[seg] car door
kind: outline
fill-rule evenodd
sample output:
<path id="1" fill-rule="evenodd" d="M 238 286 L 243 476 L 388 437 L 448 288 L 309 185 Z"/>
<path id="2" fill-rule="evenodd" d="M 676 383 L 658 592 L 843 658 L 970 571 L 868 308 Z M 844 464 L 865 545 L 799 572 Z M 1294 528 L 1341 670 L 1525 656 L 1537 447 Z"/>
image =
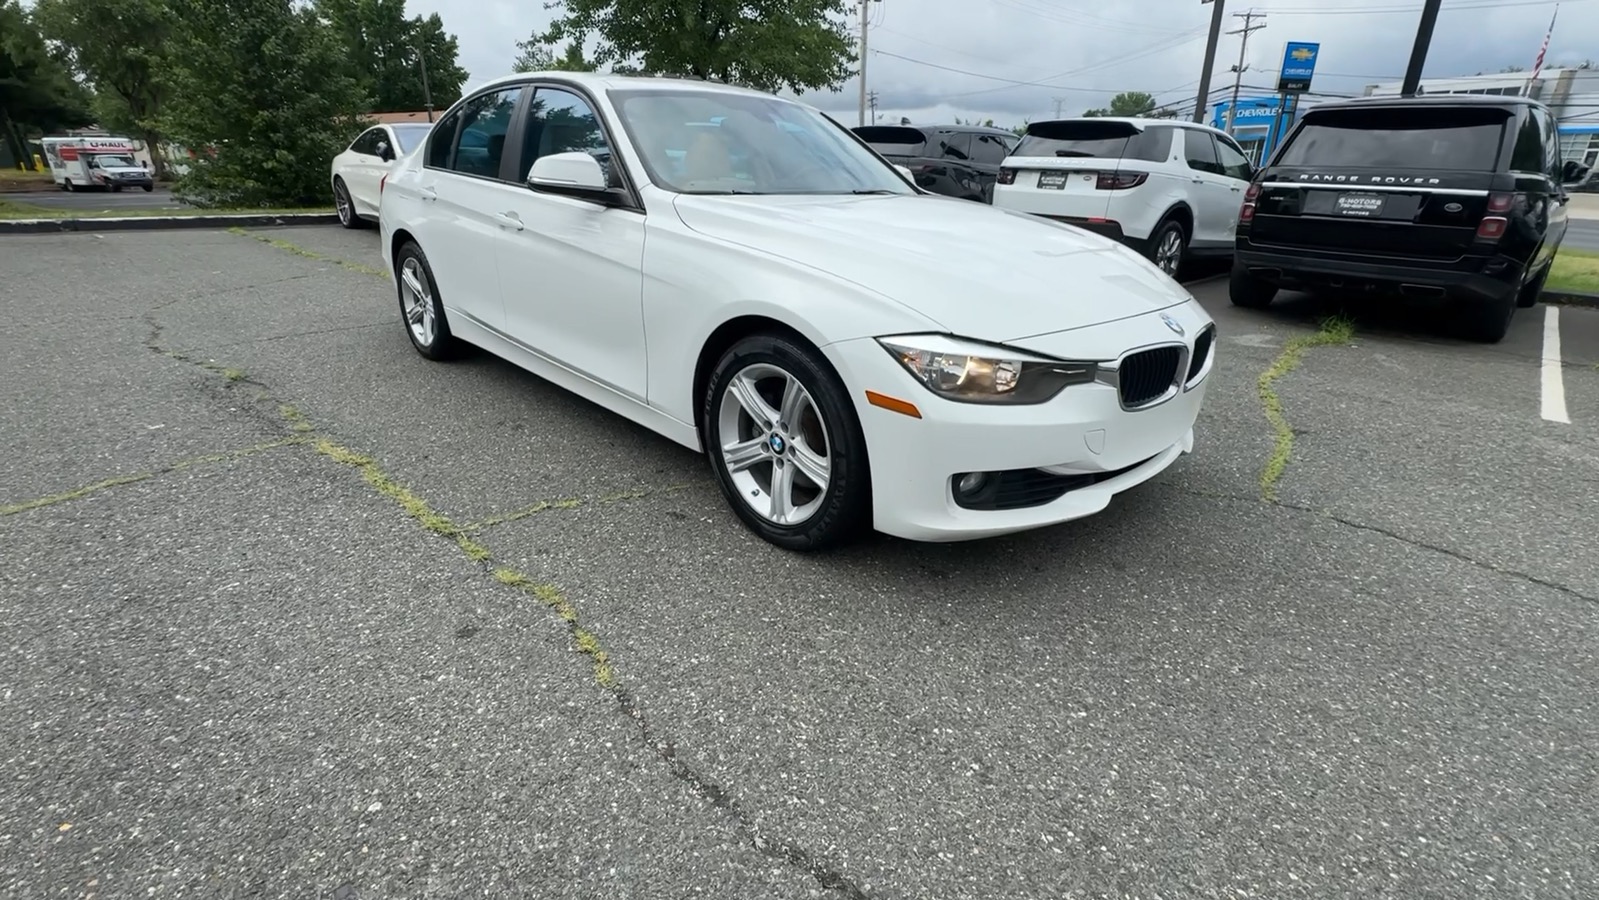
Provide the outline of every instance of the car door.
<path id="1" fill-rule="evenodd" d="M 349 147 L 347 161 L 340 174 L 346 185 L 357 212 L 374 216 L 377 211 L 377 199 L 379 181 L 382 175 L 381 160 L 377 155 L 379 143 L 387 138 L 381 126 L 376 126 L 362 133 Z"/>
<path id="2" fill-rule="evenodd" d="M 1564 164 L 1559 144 L 1558 130 L 1553 118 L 1544 108 L 1532 107 L 1532 113 L 1540 128 L 1544 173 L 1547 177 L 1545 188 L 1547 195 L 1548 219 L 1538 257 L 1533 260 L 1529 268 L 1535 272 L 1551 261 L 1562 242 L 1569 226 L 1569 193 L 1564 184 Z"/>
<path id="3" fill-rule="evenodd" d="M 1230 181 L 1222 172 L 1214 140 L 1209 132 L 1194 128 L 1183 128 L 1178 130 L 1182 136 L 1184 156 L 1187 164 L 1190 184 L 1188 195 L 1194 218 L 1194 234 L 1190 236 L 1190 246 L 1195 249 L 1213 248 L 1228 240 L 1228 222 L 1233 213 L 1227 209 L 1232 197 Z"/>
<path id="4" fill-rule="evenodd" d="M 522 85 L 499 86 L 468 98 L 437 124 L 423 150 L 424 158 L 418 186 L 426 212 L 416 222 L 417 238 L 428 258 L 448 313 L 468 316 L 481 326 L 497 330 L 503 328 L 504 320 L 497 261 L 502 230 L 496 217 L 505 203 L 505 147 L 511 123 L 520 101 L 530 89 Z"/>
<path id="5" fill-rule="evenodd" d="M 516 342 L 584 376 L 640 400 L 645 400 L 647 368 L 642 303 L 645 218 L 641 211 L 576 198 L 536 192 L 521 184 L 500 189 L 492 211 L 498 218 L 498 260 L 506 333 Z M 589 99 L 574 88 L 538 85 L 519 133 L 517 170 L 524 180 L 537 158 L 563 152 L 583 151 L 595 156 L 614 183 L 621 183 L 607 128 Z"/>
<path id="6" fill-rule="evenodd" d="M 1004 140 L 1000 134 L 978 133 L 973 136 L 971 147 L 971 165 L 981 201 L 987 203 L 992 203 L 993 188 L 1001 165 L 1008 153 L 1011 145 Z"/>
<path id="7" fill-rule="evenodd" d="M 972 199 L 980 194 L 970 162 L 970 149 L 972 136 L 970 132 L 950 129 L 938 131 L 929 145 L 929 156 L 936 156 L 935 170 L 936 185 L 933 189 L 942 194 L 963 199 Z"/>
<path id="8" fill-rule="evenodd" d="M 1222 173 L 1229 183 L 1231 196 L 1228 200 L 1228 210 L 1223 238 L 1229 245 L 1235 242 L 1239 211 L 1243 201 L 1243 197 L 1254 174 L 1254 168 L 1248 156 L 1230 137 L 1213 135 Z"/>

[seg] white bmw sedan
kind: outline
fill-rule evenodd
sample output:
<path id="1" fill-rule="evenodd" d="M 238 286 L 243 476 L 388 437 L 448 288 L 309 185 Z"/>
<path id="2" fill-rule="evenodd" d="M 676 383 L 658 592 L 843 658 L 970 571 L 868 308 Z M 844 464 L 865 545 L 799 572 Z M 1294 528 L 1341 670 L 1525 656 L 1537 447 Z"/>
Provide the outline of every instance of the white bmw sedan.
<path id="1" fill-rule="evenodd" d="M 474 344 L 689 448 L 704 451 L 732 509 L 760 537 L 791 550 L 822 548 L 867 528 L 914 540 L 954 541 L 1019 531 L 1090 515 L 1188 453 L 1215 356 L 1214 323 L 1187 291 L 1131 249 L 1068 225 L 922 193 L 841 125 L 808 106 L 768 94 L 697 81 L 563 73 L 527 73 L 498 79 L 471 92 L 438 121 L 420 152 L 401 159 L 385 180 L 380 219 L 383 252 L 411 342 L 428 359 L 444 359 Z"/>

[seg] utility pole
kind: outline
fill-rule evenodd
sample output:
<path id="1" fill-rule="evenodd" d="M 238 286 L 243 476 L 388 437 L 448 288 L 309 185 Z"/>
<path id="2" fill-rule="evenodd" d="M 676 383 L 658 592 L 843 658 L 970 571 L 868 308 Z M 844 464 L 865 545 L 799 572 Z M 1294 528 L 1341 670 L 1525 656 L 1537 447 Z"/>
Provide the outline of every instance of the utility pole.
<path id="1" fill-rule="evenodd" d="M 1425 0 L 1412 51 L 1402 85 L 1401 96 L 1413 96 L 1417 93 L 1426 57 L 1442 0 Z"/>
<path id="2" fill-rule="evenodd" d="M 419 65 L 421 72 L 422 85 L 424 90 L 424 101 L 429 123 L 434 121 L 433 115 L 434 107 L 428 81 L 424 48 L 419 44 L 417 48 Z"/>
<path id="3" fill-rule="evenodd" d="M 875 90 L 868 93 L 868 102 L 871 113 L 871 123 L 875 125 L 878 120 L 878 114 L 877 110 L 878 104 L 878 94 Z"/>
<path id="4" fill-rule="evenodd" d="M 872 0 L 859 0 L 860 8 L 860 31 L 859 42 L 860 46 L 859 99 L 859 120 L 858 125 L 862 126 L 866 125 L 867 103 L 867 67 L 868 43 L 869 4 Z"/>
<path id="5" fill-rule="evenodd" d="M 1193 119 L 1195 124 L 1202 124 L 1208 107 L 1208 97 L 1210 90 L 1211 73 L 1215 63 L 1215 56 L 1224 14 L 1224 0 L 1201 0 L 1201 4 L 1212 3 L 1213 7 L 1208 39 Z"/>
<path id="6" fill-rule="evenodd" d="M 1064 102 L 1064 98 L 1056 97 L 1052 97 L 1052 102 L 1054 103 L 1055 117 L 1056 119 L 1060 119 L 1062 114 L 1062 110 Z"/>
<path id="7" fill-rule="evenodd" d="M 1233 69 L 1235 77 L 1231 100 L 1226 119 L 1225 130 L 1229 135 L 1233 134 L 1235 117 L 1242 75 L 1246 68 L 1245 63 L 1248 39 L 1252 32 L 1266 27 L 1264 13 L 1256 13 L 1251 10 L 1241 14 L 1234 14 L 1234 18 L 1243 18 L 1244 26 L 1226 33 L 1241 35 L 1239 61 Z M 1253 23 L 1256 18 L 1262 20 L 1257 24 Z"/>

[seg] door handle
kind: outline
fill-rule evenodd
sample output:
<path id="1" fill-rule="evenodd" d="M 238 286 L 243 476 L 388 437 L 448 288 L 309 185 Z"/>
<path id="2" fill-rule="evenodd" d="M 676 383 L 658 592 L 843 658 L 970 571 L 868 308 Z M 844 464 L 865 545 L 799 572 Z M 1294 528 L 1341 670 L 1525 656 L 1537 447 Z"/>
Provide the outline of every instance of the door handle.
<path id="1" fill-rule="evenodd" d="M 1192 183 L 1199 184 L 1205 183 L 1204 179 L 1200 177 L 1192 177 L 1191 179 Z"/>
<path id="2" fill-rule="evenodd" d="M 435 188 L 431 186 L 422 186 L 419 191 L 421 198 L 425 201 L 437 201 L 437 193 Z"/>
<path id="3" fill-rule="evenodd" d="M 525 226 L 518 216 L 513 212 L 506 212 L 508 213 L 497 214 L 493 216 L 496 222 L 502 227 L 510 228 L 519 231 L 524 230 Z"/>
<path id="4" fill-rule="evenodd" d="M 1229 189 L 1233 192 L 1241 192 L 1242 188 L 1238 186 L 1233 186 Z"/>

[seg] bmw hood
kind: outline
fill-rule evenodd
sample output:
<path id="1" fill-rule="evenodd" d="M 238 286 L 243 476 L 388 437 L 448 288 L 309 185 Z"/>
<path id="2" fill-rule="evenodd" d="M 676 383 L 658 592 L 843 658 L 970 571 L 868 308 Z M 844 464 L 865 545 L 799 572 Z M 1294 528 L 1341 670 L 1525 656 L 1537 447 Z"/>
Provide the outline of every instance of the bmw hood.
<path id="1" fill-rule="evenodd" d="M 1192 295 L 1128 247 L 1077 228 L 968 201 L 926 195 L 806 196 L 679 195 L 674 204 L 684 224 L 696 232 L 827 272 L 889 298 L 959 335 L 994 341 L 1005 341 L 1125 319 L 1187 302 Z"/>

